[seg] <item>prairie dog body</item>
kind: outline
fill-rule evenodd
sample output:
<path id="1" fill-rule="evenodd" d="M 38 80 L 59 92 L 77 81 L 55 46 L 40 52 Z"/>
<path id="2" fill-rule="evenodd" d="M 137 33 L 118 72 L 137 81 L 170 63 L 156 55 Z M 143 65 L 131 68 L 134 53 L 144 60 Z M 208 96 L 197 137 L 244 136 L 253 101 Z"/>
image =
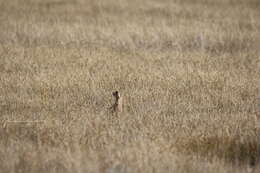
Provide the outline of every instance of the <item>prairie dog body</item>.
<path id="1" fill-rule="evenodd" d="M 122 112 L 123 110 L 123 98 L 121 94 L 117 91 L 113 92 L 112 94 L 115 98 L 115 102 L 112 107 L 114 113 L 115 112 Z"/>

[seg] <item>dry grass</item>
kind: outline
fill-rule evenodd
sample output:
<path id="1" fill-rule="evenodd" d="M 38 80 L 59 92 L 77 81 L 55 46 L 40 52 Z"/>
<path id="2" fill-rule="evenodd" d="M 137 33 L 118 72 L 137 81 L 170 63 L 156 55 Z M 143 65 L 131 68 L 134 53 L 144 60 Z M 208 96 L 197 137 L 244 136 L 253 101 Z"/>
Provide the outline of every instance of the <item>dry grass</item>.
<path id="1" fill-rule="evenodd" d="M 189 172 L 194 173 L 207 172 L 240 173 L 250 171 L 259 172 L 260 152 L 260 8 L 259 0 L 141 0 L 12 0 L 8 1 L 0 0 L 0 7 L 0 169 L 2 173 L 65 172 L 104 172 L 108 173 L 135 172 Z M 114 103 L 111 92 L 117 90 L 124 94 L 124 113 L 117 117 L 112 115 L 108 108 Z"/>

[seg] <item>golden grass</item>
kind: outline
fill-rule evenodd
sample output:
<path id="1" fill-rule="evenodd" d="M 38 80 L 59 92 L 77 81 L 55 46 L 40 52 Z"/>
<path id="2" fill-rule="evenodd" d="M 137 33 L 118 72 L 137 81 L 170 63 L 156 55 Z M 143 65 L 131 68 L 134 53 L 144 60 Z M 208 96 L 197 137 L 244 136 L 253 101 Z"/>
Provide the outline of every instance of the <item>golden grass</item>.
<path id="1" fill-rule="evenodd" d="M 260 143 L 260 8 L 258 0 L 172 0 L 108 0 L 104 1 L 78 0 L 18 0 L 2 1 L 0 8 L 0 172 L 104 172 L 109 173 L 132 172 L 221 172 L 225 173 L 254 171 L 259 173 Z M 109 108 L 113 103 L 111 92 L 118 90 L 124 95 L 124 113 L 114 117 Z"/>

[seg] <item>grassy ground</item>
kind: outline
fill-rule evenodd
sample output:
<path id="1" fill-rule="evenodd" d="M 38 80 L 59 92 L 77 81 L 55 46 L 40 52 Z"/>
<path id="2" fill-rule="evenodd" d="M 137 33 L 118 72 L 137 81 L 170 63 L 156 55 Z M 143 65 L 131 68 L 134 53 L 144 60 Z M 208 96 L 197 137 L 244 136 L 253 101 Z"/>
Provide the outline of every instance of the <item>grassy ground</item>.
<path id="1" fill-rule="evenodd" d="M 259 172 L 260 154 L 260 6 L 259 0 L 100 0 L 0 0 L 0 169 L 2 173 L 66 172 L 70 173 L 97 172 L 113 173 L 152 172 L 230 173 Z M 124 96 L 124 111 L 115 117 L 108 109 L 113 102 L 112 93 L 118 89 Z"/>

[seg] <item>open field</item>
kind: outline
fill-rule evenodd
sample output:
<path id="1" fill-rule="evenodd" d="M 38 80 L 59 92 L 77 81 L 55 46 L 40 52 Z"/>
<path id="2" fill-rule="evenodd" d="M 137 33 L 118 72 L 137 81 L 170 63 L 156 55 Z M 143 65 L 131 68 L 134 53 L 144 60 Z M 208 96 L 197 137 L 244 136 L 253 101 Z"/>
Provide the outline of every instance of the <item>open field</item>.
<path id="1" fill-rule="evenodd" d="M 162 172 L 187 173 L 229 173 L 260 172 L 260 0 L 8 0 L 0 0 L 0 173 L 89 173 L 93 172 L 110 173 L 139 173 Z M 111 113 L 109 109 L 113 102 L 112 91 L 119 90 L 124 96 L 124 110 L 117 115 Z"/>

